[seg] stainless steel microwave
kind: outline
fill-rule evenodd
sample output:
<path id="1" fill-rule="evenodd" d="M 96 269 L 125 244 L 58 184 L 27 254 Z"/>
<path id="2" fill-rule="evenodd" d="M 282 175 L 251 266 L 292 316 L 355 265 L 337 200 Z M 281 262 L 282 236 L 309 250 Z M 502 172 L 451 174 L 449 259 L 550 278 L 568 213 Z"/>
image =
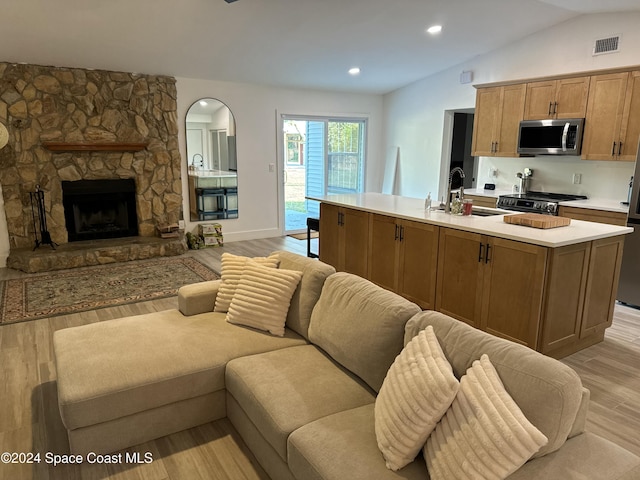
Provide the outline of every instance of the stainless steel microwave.
<path id="1" fill-rule="evenodd" d="M 522 154 L 541 155 L 580 155 L 582 142 L 583 133 L 584 119 L 547 119 L 543 120 L 528 120 L 520 122 L 517 152 Z"/>

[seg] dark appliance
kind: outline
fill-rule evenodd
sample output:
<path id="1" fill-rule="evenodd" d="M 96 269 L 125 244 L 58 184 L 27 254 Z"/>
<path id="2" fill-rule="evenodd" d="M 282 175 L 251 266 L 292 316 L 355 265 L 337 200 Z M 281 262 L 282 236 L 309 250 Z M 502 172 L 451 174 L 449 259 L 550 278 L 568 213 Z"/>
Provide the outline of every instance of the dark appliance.
<path id="1" fill-rule="evenodd" d="M 634 232 L 629 234 L 625 235 L 625 239 L 621 269 L 617 296 L 617 300 L 623 303 L 638 307 L 640 304 L 640 192 L 639 194 L 640 187 L 639 174 L 640 162 L 636 159 L 635 172 L 631 182 L 631 193 L 629 199 L 629 210 L 627 226 L 634 228 Z"/>
<path id="2" fill-rule="evenodd" d="M 537 213 L 551 215 L 558 215 L 558 208 L 559 202 L 577 200 L 588 199 L 583 195 L 561 194 L 557 193 L 528 191 L 530 192 L 522 194 L 500 195 L 496 206 L 503 209 L 524 212 Z"/>
<path id="3" fill-rule="evenodd" d="M 540 155 L 580 155 L 582 142 L 583 133 L 584 119 L 548 119 L 544 120 L 533 120 L 521 121 L 519 127 L 519 134 L 517 152 L 521 154 Z"/>

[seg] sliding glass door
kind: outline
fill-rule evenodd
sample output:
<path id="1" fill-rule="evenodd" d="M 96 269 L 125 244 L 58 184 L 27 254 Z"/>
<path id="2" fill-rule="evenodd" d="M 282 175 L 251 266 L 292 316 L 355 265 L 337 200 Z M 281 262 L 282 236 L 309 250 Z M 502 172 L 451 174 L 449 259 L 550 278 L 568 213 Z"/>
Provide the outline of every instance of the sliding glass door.
<path id="1" fill-rule="evenodd" d="M 319 202 L 304 199 L 305 197 L 340 193 L 355 193 L 363 191 L 365 156 L 364 147 L 365 139 L 366 119 L 345 119 L 291 116 L 283 116 L 284 147 L 284 204 L 285 232 L 300 231 L 306 229 L 306 217 L 319 217 Z"/>

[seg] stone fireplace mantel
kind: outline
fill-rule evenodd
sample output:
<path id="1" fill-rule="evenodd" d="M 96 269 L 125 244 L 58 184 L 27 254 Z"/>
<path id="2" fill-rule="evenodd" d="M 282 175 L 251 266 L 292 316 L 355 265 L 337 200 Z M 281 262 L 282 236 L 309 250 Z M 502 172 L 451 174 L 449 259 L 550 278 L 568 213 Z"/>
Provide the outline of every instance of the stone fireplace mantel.
<path id="1" fill-rule="evenodd" d="M 149 145 L 146 143 L 104 143 L 70 142 L 43 142 L 43 147 L 50 151 L 57 152 L 88 151 L 130 152 L 137 152 L 145 149 Z"/>

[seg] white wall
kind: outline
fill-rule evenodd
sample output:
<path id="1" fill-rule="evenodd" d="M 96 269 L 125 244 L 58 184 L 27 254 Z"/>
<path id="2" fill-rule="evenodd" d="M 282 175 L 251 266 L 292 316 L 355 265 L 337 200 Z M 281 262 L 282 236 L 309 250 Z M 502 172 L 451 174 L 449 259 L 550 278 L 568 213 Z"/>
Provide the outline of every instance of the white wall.
<path id="1" fill-rule="evenodd" d="M 419 81 L 385 96 L 384 132 L 386 146 L 398 146 L 400 150 L 400 195 L 424 197 L 428 191 L 442 193 L 447 172 L 442 170 L 445 116 L 445 111 L 469 109 L 475 106 L 475 89 L 472 84 L 460 85 L 459 76 L 464 69 L 473 71 L 473 84 L 479 84 L 625 66 L 640 65 L 640 13 L 584 15 L 533 35 L 513 44 Z M 564 159 L 554 161 L 540 157 L 528 159 L 523 163 L 518 159 L 480 157 L 478 185 L 484 185 L 490 164 L 500 171 L 496 184 L 511 187 L 516 169 L 526 165 L 538 172 L 534 185 L 543 186 L 548 191 L 556 190 L 569 192 L 580 191 L 594 197 L 615 198 L 626 197 L 626 187 L 634 166 L 629 163 L 621 164 Z M 621 52 L 593 57 L 591 53 L 594 39 L 622 33 Z M 571 173 L 583 173 L 583 185 L 570 184 Z"/>
<path id="2" fill-rule="evenodd" d="M 277 150 L 277 139 L 281 136 L 277 130 L 280 123 L 278 114 L 354 116 L 366 116 L 368 120 L 366 182 L 365 190 L 377 190 L 383 172 L 382 123 L 383 98 L 378 95 L 361 95 L 277 88 L 245 84 L 177 78 L 179 139 L 182 154 L 186 155 L 184 118 L 190 105 L 200 98 L 209 97 L 216 98 L 228 105 L 235 118 L 236 124 L 238 167 L 239 219 L 215 220 L 222 224 L 225 241 L 264 238 L 280 235 L 282 230 L 279 208 L 281 192 L 281 169 L 283 161 Z M 189 221 L 186 161 L 183 165 L 183 207 L 187 231 L 196 231 L 198 223 Z M 270 163 L 279 166 L 275 172 L 268 171 Z"/>

